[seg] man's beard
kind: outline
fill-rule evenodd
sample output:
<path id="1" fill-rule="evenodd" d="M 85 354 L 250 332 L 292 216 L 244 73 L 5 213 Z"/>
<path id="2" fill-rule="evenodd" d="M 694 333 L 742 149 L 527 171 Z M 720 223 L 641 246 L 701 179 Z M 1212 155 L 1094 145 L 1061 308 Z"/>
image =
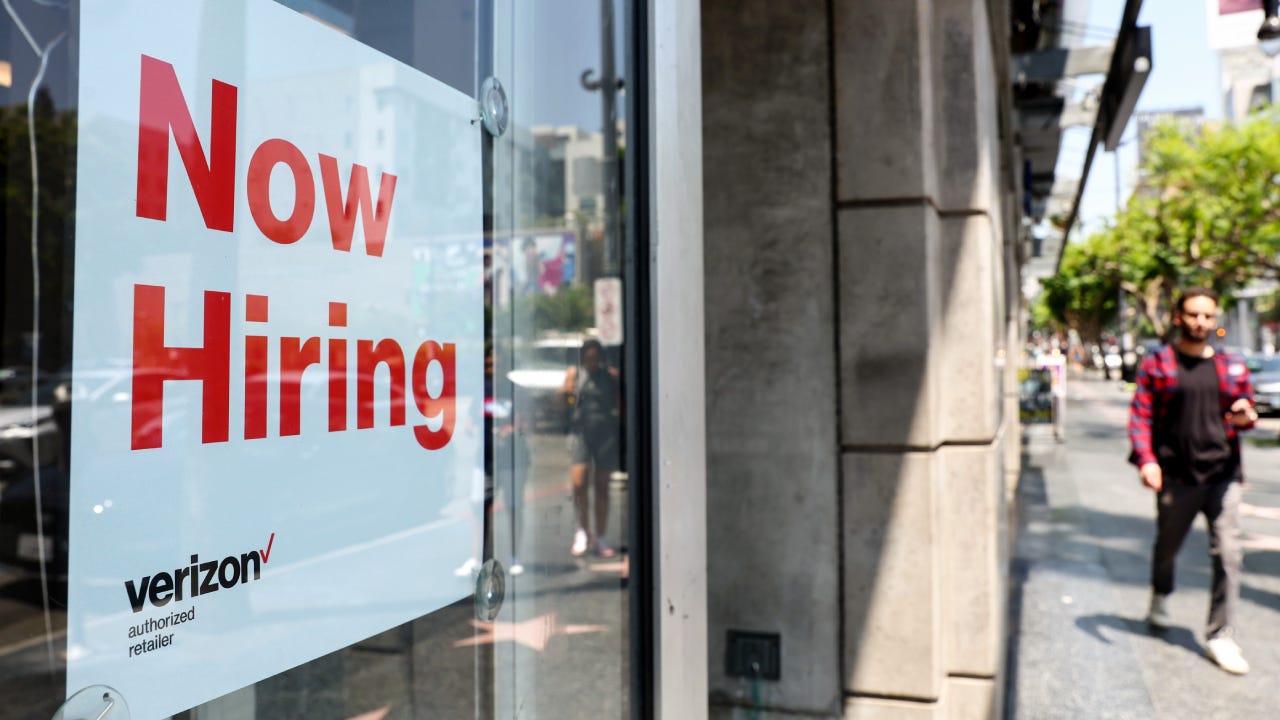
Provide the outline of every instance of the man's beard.
<path id="1" fill-rule="evenodd" d="M 1195 330 L 1185 325 L 1179 327 L 1181 338 L 1191 342 L 1206 342 L 1212 333 L 1212 329 L 1205 329 L 1202 334 L 1198 334 Z"/>

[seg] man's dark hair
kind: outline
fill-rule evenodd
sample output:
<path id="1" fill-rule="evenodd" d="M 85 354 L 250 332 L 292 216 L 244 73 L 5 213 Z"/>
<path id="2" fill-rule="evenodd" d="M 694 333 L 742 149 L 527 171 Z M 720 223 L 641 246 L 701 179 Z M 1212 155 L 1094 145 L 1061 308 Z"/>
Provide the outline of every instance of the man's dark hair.
<path id="1" fill-rule="evenodd" d="M 1184 289 L 1178 297 L 1174 307 L 1180 313 L 1185 311 L 1185 302 L 1190 299 L 1197 297 L 1207 297 L 1212 300 L 1217 304 L 1219 300 L 1218 294 L 1211 289 L 1202 287 L 1192 287 Z"/>
<path id="2" fill-rule="evenodd" d="M 603 346 L 596 338 L 585 339 L 581 347 L 580 354 L 585 355 L 588 350 L 592 349 L 596 350 L 599 355 L 603 358 Z"/>

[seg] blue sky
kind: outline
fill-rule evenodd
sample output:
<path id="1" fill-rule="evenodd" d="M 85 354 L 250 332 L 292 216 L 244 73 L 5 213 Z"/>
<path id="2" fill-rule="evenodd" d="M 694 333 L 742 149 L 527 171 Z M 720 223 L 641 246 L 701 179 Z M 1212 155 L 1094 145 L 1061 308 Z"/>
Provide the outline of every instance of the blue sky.
<path id="1" fill-rule="evenodd" d="M 1219 118 L 1223 115 L 1217 54 L 1208 48 L 1205 0 L 1145 0 L 1138 24 L 1152 26 L 1153 68 L 1136 108 L 1138 112 L 1201 107 L 1210 118 Z M 1082 202 L 1080 220 L 1088 227 L 1096 227 L 1115 212 L 1115 155 L 1098 148 Z M 1123 12 L 1124 0 L 1091 0 L 1087 32 L 1080 35 L 1085 44 L 1099 44 L 1114 36 Z M 1080 175 L 1089 138 L 1089 129 L 1071 129 L 1064 134 L 1057 169 L 1058 177 L 1073 178 Z M 1120 147 L 1121 197 L 1128 197 L 1136 175 L 1137 151 L 1135 142 Z M 1124 135 L 1125 140 L 1137 133 L 1132 122 Z"/>

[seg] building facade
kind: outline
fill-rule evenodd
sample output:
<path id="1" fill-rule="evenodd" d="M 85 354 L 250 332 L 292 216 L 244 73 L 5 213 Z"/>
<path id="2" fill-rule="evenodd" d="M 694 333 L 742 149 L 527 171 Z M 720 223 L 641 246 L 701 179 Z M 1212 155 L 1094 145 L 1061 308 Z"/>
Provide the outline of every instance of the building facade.
<path id="1" fill-rule="evenodd" d="M 1010 131 L 1006 5 L 960 1 L 776 4 L 703 2 L 703 71 L 708 477 L 708 575 L 712 717 L 746 717 L 758 697 L 772 717 L 997 717 L 1002 691 L 1005 590 L 1005 493 L 1017 472 L 1017 411 L 1008 407 L 1006 358 L 1017 357 L 1018 245 L 1022 238 L 1016 151 Z M 780 680 L 763 683 L 733 673 L 723 659 L 739 652 L 736 631 L 775 633 L 780 647 Z"/>
<path id="2" fill-rule="evenodd" d="M 1020 470 L 1015 368 L 1021 353 L 1021 268 L 1030 251 L 1029 221 L 1051 186 L 1056 139 L 1025 129 L 1057 91 L 1010 77 L 1011 55 L 1054 49 L 1064 3 L 988 0 L 523 3 L 510 0 L 237 0 L 225 3 L 87 0 L 13 5 L 0 20 L 6 232 L 0 366 L 5 423 L 0 438 L 0 720 L 49 715 L 196 719 L 251 718 L 995 718 L 1003 713 L 1008 499 Z"/>

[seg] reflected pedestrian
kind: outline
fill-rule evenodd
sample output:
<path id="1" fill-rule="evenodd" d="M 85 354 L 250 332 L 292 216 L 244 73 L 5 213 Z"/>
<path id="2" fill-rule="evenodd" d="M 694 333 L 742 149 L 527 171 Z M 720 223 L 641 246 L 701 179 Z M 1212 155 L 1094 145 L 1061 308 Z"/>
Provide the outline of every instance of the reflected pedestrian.
<path id="1" fill-rule="evenodd" d="M 1158 630 L 1172 625 L 1166 601 L 1173 588 L 1176 556 L 1198 513 L 1208 521 L 1213 572 L 1206 647 L 1207 655 L 1226 672 L 1245 674 L 1250 668 L 1233 636 L 1243 554 L 1237 538 L 1243 478 L 1238 431 L 1251 428 L 1257 419 L 1248 369 L 1242 359 L 1215 351 L 1208 341 L 1217 326 L 1217 295 L 1205 288 L 1189 288 L 1177 299 L 1172 317 L 1179 334 L 1177 340 L 1144 357 L 1136 378 L 1137 389 L 1132 400 L 1129 427 L 1132 450 L 1129 460 L 1138 467 L 1143 484 L 1157 493 L 1157 526 L 1152 565 L 1152 593 L 1147 621 Z"/>
<path id="2" fill-rule="evenodd" d="M 609 508 L 609 480 L 612 472 L 618 468 L 620 387 L 616 368 L 604 366 L 603 347 L 597 340 L 589 339 L 582 344 L 579 365 L 568 368 L 564 383 L 564 391 L 572 407 L 570 444 L 571 464 L 570 473 L 577 524 L 570 552 L 576 557 L 584 555 L 590 547 L 599 557 L 611 557 L 616 554 L 605 539 Z M 594 526 L 588 522 L 592 504 L 594 508 Z M 594 502 L 589 504 L 589 491 Z M 588 476 L 592 480 L 588 489 Z"/>

